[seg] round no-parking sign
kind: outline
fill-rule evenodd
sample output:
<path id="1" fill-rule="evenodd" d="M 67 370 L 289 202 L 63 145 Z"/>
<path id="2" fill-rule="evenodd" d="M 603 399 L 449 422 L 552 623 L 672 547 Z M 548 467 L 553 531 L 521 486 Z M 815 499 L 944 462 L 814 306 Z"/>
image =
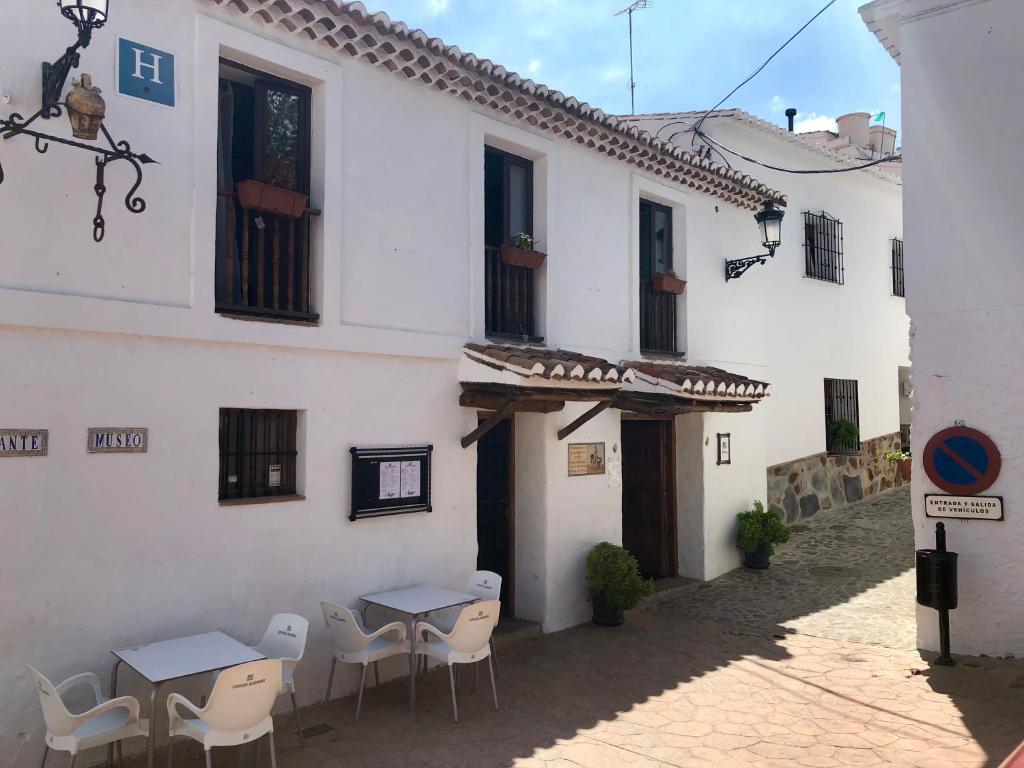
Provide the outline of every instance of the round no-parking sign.
<path id="1" fill-rule="evenodd" d="M 931 437 L 924 449 L 923 463 L 926 474 L 936 486 L 950 494 L 967 495 L 978 494 L 990 487 L 998 477 L 1001 467 L 1001 456 L 993 441 L 986 435 L 978 430 L 966 427 L 952 427 L 940 431 Z"/>

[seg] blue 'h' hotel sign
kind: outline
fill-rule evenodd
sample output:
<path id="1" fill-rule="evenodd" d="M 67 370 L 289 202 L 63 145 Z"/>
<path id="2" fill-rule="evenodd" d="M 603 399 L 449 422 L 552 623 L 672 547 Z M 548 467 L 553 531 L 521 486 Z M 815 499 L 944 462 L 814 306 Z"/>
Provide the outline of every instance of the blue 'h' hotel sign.
<path id="1" fill-rule="evenodd" d="M 175 62 L 173 54 L 123 38 L 118 39 L 118 90 L 120 94 L 173 107 L 175 106 Z"/>

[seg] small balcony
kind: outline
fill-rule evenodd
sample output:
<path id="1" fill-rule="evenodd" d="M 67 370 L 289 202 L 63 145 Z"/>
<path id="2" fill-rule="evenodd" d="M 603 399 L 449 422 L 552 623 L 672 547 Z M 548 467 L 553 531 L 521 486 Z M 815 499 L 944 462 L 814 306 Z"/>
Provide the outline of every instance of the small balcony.
<path id="1" fill-rule="evenodd" d="M 495 247 L 485 247 L 485 332 L 488 337 L 538 342 L 544 340 L 535 334 L 535 282 L 534 270 L 502 263 L 500 249 Z"/>
<path id="2" fill-rule="evenodd" d="M 674 355 L 678 355 L 677 336 L 677 294 L 655 290 L 650 280 L 640 279 L 640 329 L 641 351 L 650 353 Z"/>

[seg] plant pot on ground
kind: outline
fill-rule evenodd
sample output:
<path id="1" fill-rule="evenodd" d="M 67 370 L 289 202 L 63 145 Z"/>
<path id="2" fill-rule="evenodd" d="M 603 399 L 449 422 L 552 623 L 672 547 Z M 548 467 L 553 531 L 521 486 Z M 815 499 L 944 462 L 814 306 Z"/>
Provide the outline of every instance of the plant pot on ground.
<path id="1" fill-rule="evenodd" d="M 895 465 L 897 475 L 903 483 L 909 482 L 911 478 L 911 454 L 897 449 L 888 450 L 883 453 L 883 459 Z"/>
<path id="2" fill-rule="evenodd" d="M 525 233 L 518 233 L 512 239 L 511 244 L 501 245 L 500 256 L 502 263 L 512 266 L 533 269 L 538 268 L 545 260 L 546 254 L 536 250 L 535 247 L 539 241 Z"/>
<path id="3" fill-rule="evenodd" d="M 624 622 L 624 611 L 636 607 L 642 599 L 653 593 L 653 583 L 641 576 L 638 562 L 634 556 L 622 547 L 606 542 L 596 544 L 588 555 L 586 565 L 587 572 L 586 577 L 590 595 L 593 602 L 593 623 L 603 626 L 618 626 Z"/>
<path id="4" fill-rule="evenodd" d="M 654 275 L 652 279 L 652 286 L 655 291 L 671 293 L 678 295 L 683 293 L 685 288 L 686 282 L 670 272 L 671 273 L 659 273 Z"/>
<path id="5" fill-rule="evenodd" d="M 752 509 L 737 514 L 737 535 L 736 540 L 737 548 L 741 551 L 744 565 L 749 568 L 758 569 L 769 568 L 770 558 L 776 544 L 784 543 L 789 540 L 790 532 L 774 510 L 766 510 L 760 501 L 755 501 Z"/>

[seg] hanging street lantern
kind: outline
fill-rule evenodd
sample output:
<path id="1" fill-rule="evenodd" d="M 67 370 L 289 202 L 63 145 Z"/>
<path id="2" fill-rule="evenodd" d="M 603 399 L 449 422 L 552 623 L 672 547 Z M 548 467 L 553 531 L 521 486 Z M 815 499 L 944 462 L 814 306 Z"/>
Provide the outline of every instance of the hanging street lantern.
<path id="1" fill-rule="evenodd" d="M 730 260 L 725 261 L 725 281 L 741 277 L 750 268 L 756 264 L 765 264 L 768 258 L 773 258 L 776 250 L 781 244 L 781 226 L 784 215 L 784 211 L 775 207 L 773 201 L 765 200 L 762 209 L 757 212 L 754 217 L 759 229 L 762 245 L 768 249 L 768 253 L 756 256 Z"/>
<path id="2" fill-rule="evenodd" d="M 105 235 L 105 221 L 102 211 L 105 192 L 104 174 L 107 166 L 121 160 L 131 163 L 136 172 L 136 180 L 125 196 L 125 205 L 131 213 L 142 213 L 146 208 L 146 202 L 136 194 L 142 182 L 142 166 L 157 162 L 146 154 L 134 152 L 127 141 L 115 141 L 103 123 L 105 115 L 105 104 L 98 87 L 93 86 L 91 75 L 83 73 L 80 79 L 74 81 L 65 102 L 61 98 L 68 76 L 80 64 L 80 50 L 89 46 L 93 31 L 101 28 L 108 22 L 110 0 L 56 0 L 61 14 L 75 25 L 78 32 L 77 41 L 54 63 L 42 63 L 42 97 L 40 110 L 26 120 L 18 112 L 0 119 L 0 139 L 7 141 L 19 135 L 34 137 L 36 151 L 45 155 L 51 142 L 84 150 L 95 154 L 96 178 L 94 189 L 98 199 L 97 209 L 93 221 L 93 239 L 99 243 Z M 30 128 L 35 121 L 60 117 L 66 107 L 74 139 L 50 135 Z M 108 146 L 98 146 L 82 143 L 82 141 L 96 141 L 101 133 Z M 0 185 L 4 180 L 3 168 L 0 164 Z"/>

